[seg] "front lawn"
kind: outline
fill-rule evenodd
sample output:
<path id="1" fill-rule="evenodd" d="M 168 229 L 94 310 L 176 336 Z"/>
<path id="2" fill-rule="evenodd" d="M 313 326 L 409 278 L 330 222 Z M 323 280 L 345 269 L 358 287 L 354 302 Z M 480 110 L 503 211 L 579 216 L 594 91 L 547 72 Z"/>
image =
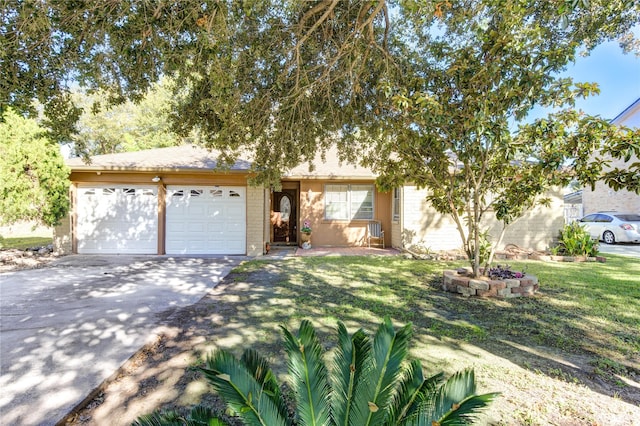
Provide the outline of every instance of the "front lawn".
<path id="1" fill-rule="evenodd" d="M 210 395 L 207 383 L 188 367 L 200 364 L 210 349 L 225 348 L 237 353 L 250 346 L 267 356 L 277 375 L 287 371 L 279 324 L 296 330 L 302 318 L 311 319 L 330 353 L 335 338 L 336 320 L 344 321 L 351 333 L 359 326 L 373 332 L 385 315 L 389 315 L 397 326 L 413 322 L 412 356 L 421 359 L 428 375 L 441 371 L 448 374 L 473 366 L 479 383 L 479 393 L 503 392 L 487 413 L 486 423 L 502 425 L 633 425 L 640 416 L 640 262 L 636 259 L 610 255 L 605 263 L 569 263 L 513 262 L 512 269 L 521 269 L 538 276 L 542 287 L 535 297 L 518 299 L 466 299 L 440 290 L 441 271 L 464 264 L 412 260 L 401 257 L 308 257 L 246 261 L 197 304 L 173 313 L 167 325 L 175 332 L 137 355 L 135 368 L 120 376 L 79 415 L 96 423 L 125 424 L 155 408 L 180 408 L 203 402 L 221 410 L 220 400 Z"/>
<path id="2" fill-rule="evenodd" d="M 516 299 L 466 299 L 440 291 L 440 279 L 443 269 L 465 264 L 417 261 L 396 257 L 306 257 L 278 263 L 277 296 L 267 304 L 256 301 L 263 324 L 267 327 L 281 321 L 294 328 L 303 317 L 332 330 L 338 318 L 354 329 L 360 325 L 373 331 L 383 316 L 388 315 L 399 325 L 410 321 L 414 324 L 413 355 L 421 358 L 432 373 L 441 370 L 451 373 L 467 366 L 476 366 L 485 391 L 503 391 L 505 396 L 490 413 L 503 424 L 545 424 L 568 421 L 572 424 L 591 424 L 603 422 L 598 406 L 604 406 L 608 397 L 636 409 L 635 413 L 621 412 L 607 416 L 606 424 L 632 424 L 640 398 L 640 261 L 627 257 L 609 256 L 606 263 L 547 263 L 532 261 L 509 263 L 515 271 L 525 269 L 540 278 L 541 288 L 536 297 Z M 235 278 L 252 282 L 251 276 L 264 269 L 273 270 L 272 261 L 252 261 L 237 269 Z M 586 390 L 596 391 L 591 397 L 585 394 Z M 277 359 L 277 350 L 270 355 Z"/>

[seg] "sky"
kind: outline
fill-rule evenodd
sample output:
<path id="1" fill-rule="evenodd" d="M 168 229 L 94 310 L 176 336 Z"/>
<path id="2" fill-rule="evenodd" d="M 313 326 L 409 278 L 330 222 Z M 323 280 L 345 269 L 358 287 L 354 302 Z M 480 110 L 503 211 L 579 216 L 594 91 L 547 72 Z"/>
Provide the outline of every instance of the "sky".
<path id="1" fill-rule="evenodd" d="M 631 53 L 624 54 L 618 43 L 614 41 L 600 45 L 587 57 L 579 57 L 574 64 L 568 68 L 565 74 L 580 82 L 597 82 L 600 87 L 600 95 L 577 101 L 576 106 L 591 115 L 598 115 L 606 119 L 613 119 L 640 97 L 640 58 Z"/>

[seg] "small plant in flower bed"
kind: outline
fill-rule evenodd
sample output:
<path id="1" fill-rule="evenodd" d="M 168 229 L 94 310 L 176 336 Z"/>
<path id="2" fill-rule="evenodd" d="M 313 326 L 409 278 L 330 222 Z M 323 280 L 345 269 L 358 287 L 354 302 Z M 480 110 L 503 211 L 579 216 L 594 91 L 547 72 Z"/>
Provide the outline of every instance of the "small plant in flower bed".
<path id="1" fill-rule="evenodd" d="M 519 272 L 521 271 L 512 271 L 509 265 L 497 265 L 497 266 L 489 269 L 488 277 L 495 280 L 500 279 L 519 279 L 525 277 L 525 271 Z"/>
<path id="2" fill-rule="evenodd" d="M 559 244 L 555 250 L 552 249 L 552 254 L 561 254 L 569 256 L 597 256 L 599 249 L 598 241 L 594 239 L 590 236 L 589 232 L 582 228 L 578 222 L 573 222 L 573 223 L 565 225 L 559 234 Z"/>

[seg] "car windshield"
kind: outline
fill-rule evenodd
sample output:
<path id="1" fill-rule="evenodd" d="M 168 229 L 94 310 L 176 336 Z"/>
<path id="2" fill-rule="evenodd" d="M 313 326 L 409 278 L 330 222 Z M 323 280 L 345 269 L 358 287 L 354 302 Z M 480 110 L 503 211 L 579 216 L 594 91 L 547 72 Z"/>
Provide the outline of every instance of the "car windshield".
<path id="1" fill-rule="evenodd" d="M 613 215 L 617 218 L 623 221 L 631 221 L 635 222 L 636 221 L 640 222 L 640 215 L 636 214 L 622 214 L 618 215 Z"/>

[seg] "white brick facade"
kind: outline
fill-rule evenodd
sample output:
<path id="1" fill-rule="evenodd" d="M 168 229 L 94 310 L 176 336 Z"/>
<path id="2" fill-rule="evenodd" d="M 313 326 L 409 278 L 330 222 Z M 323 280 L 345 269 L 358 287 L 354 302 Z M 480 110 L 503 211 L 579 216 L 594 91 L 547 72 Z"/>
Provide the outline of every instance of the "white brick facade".
<path id="1" fill-rule="evenodd" d="M 247 256 L 260 256 L 264 253 L 265 241 L 264 235 L 265 231 L 265 190 L 261 187 L 247 186 L 247 227 L 246 231 L 247 239 Z"/>
<path id="2" fill-rule="evenodd" d="M 403 205 L 400 223 L 393 229 L 401 233 L 401 244 L 398 244 L 398 237 L 394 235 L 393 244 L 397 248 L 416 246 L 436 251 L 460 249 L 462 245 L 462 240 L 455 223 L 449 216 L 438 213 L 426 200 L 427 190 L 419 190 L 414 186 L 408 185 L 403 188 Z M 508 244 L 514 244 L 524 249 L 544 250 L 550 247 L 564 223 L 563 210 L 563 200 L 560 190 L 554 190 L 547 194 L 551 201 L 550 207 L 539 206 L 527 212 L 508 227 L 499 250 Z M 501 223 L 494 218 L 489 218 L 485 222 L 494 243 L 498 239 L 501 229 Z M 487 212 L 490 217 L 493 212 Z"/>
<path id="3" fill-rule="evenodd" d="M 70 216 L 66 216 L 59 222 L 61 223 L 53 228 L 53 244 L 55 252 L 61 255 L 66 255 L 72 253 L 72 241 L 71 224 L 71 220 Z"/>

